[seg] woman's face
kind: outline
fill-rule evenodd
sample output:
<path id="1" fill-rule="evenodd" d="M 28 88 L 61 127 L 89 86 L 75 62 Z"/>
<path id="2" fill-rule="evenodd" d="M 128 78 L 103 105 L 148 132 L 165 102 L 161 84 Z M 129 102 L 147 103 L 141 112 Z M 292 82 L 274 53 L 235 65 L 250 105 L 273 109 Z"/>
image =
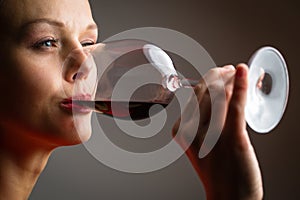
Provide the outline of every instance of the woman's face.
<path id="1" fill-rule="evenodd" d="M 88 98 L 89 94 L 85 93 L 77 94 L 72 94 L 74 82 L 78 68 L 76 64 L 63 67 L 63 62 L 72 50 L 94 44 L 97 39 L 97 27 L 92 17 L 88 0 L 4 0 L 4 4 L 0 11 L 0 39 L 2 43 L 0 50 L 0 90 L 2 94 L 0 101 L 0 128 L 8 132 L 12 132 L 32 137 L 34 137 L 54 145 L 67 145 L 76 144 L 89 138 L 90 134 L 90 121 L 91 113 L 84 109 L 74 109 L 69 100 L 76 95 Z M 81 129 L 79 136 L 74 125 L 73 113 L 82 126 L 76 128 Z"/>

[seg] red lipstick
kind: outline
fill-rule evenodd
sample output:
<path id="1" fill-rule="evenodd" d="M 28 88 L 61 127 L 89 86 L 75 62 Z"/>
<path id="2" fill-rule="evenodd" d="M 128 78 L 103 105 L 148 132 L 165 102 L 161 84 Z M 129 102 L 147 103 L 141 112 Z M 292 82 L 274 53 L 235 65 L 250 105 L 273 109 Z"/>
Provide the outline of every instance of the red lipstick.
<path id="1" fill-rule="evenodd" d="M 87 114 L 91 112 L 91 109 L 85 106 L 74 103 L 77 101 L 90 101 L 91 99 L 91 95 L 78 95 L 70 98 L 65 99 L 61 101 L 60 105 L 63 109 L 73 113 L 82 114 Z"/>

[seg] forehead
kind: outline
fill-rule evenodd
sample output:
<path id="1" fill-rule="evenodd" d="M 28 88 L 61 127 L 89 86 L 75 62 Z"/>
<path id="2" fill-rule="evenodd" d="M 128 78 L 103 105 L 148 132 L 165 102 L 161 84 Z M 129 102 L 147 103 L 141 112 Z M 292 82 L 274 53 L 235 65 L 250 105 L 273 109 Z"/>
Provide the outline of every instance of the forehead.
<path id="1" fill-rule="evenodd" d="M 4 0 L 1 10 L 1 21 L 8 22 L 5 27 L 9 28 L 8 26 L 18 27 L 25 23 L 33 20 L 47 18 L 60 21 L 66 25 L 83 24 L 89 23 L 93 20 L 88 0 Z"/>

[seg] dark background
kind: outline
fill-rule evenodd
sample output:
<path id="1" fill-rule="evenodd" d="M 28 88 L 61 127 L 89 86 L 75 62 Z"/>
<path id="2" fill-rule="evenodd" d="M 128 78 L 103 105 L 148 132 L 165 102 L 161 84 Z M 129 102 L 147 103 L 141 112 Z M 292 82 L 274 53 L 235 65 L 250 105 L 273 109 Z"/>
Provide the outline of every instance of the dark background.
<path id="1" fill-rule="evenodd" d="M 169 28 L 186 34 L 199 42 L 210 54 L 217 65 L 221 66 L 229 63 L 236 64 L 240 62 L 246 62 L 254 51 L 263 45 L 271 45 L 279 49 L 286 59 L 289 68 L 290 78 L 290 97 L 286 112 L 279 126 L 268 135 L 259 135 L 249 131 L 257 153 L 263 175 L 265 192 L 265 199 L 271 200 L 290 199 L 300 199 L 299 183 L 300 177 L 300 161 L 299 156 L 300 150 L 299 146 L 300 138 L 298 129 L 300 117 L 299 112 L 299 101 L 300 71 L 298 59 L 300 57 L 298 47 L 300 43 L 300 20 L 299 3 L 295 0 L 275 1 L 267 0 L 237 1 L 229 0 L 225 1 L 179 0 L 114 0 L 100 1 L 92 0 L 91 3 L 95 18 L 100 27 L 100 40 L 129 29 L 150 26 Z M 106 199 L 185 199 L 191 200 L 206 199 L 202 185 L 185 156 L 166 168 L 158 171 L 146 174 L 127 174 L 110 169 L 96 160 L 81 146 L 61 148 L 55 151 L 29 199 L 57 200 Z"/>

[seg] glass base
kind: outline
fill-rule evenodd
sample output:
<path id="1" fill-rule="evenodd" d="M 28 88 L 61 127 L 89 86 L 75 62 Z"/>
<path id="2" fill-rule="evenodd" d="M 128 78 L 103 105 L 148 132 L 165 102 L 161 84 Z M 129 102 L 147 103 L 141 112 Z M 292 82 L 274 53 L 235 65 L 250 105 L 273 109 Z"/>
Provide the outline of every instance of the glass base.
<path id="1" fill-rule="evenodd" d="M 278 50 L 272 47 L 263 47 L 256 52 L 249 61 L 249 84 L 247 102 L 245 110 L 246 120 L 249 126 L 255 131 L 259 133 L 267 133 L 274 129 L 281 119 L 285 110 L 288 98 L 289 88 L 289 81 L 287 67 L 283 57 Z"/>

